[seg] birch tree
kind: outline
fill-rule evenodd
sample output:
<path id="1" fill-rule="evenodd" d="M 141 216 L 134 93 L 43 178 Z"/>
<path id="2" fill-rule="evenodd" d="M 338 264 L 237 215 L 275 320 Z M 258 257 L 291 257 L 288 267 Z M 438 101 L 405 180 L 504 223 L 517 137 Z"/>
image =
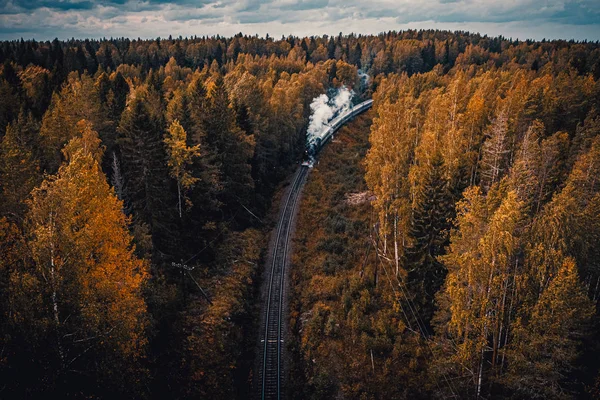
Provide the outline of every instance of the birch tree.
<path id="1" fill-rule="evenodd" d="M 200 156 L 200 145 L 191 146 L 187 146 L 187 134 L 180 124 L 178 120 L 174 120 L 170 126 L 165 137 L 164 141 L 167 147 L 168 159 L 167 163 L 170 169 L 170 175 L 177 181 L 178 205 L 178 209 L 179 217 L 182 218 L 183 208 L 182 202 L 186 202 L 186 206 L 192 205 L 186 195 L 186 191 L 192 188 L 199 178 L 193 176 L 189 170 L 194 158 Z"/>
<path id="2" fill-rule="evenodd" d="M 29 335 L 48 338 L 47 348 L 42 349 L 54 377 L 63 379 L 71 374 L 97 374 L 99 381 L 124 383 L 123 378 L 141 367 L 137 362 L 143 357 L 146 343 L 145 330 L 147 323 L 146 306 L 142 296 L 142 287 L 147 278 L 149 264 L 136 258 L 127 226 L 130 220 L 122 213 L 122 205 L 108 184 L 99 166 L 103 151 L 97 135 L 85 121 L 77 125 L 82 136 L 71 139 L 63 151 L 66 161 L 56 175 L 48 177 L 33 191 L 26 220 L 25 233 L 33 264 L 13 273 L 11 294 L 17 306 L 35 307 L 37 301 L 29 302 L 24 298 L 39 299 L 43 307 L 31 310 L 15 310 L 14 318 L 19 318 L 22 312 L 33 313 L 38 323 Z"/>
<path id="3" fill-rule="evenodd" d="M 448 271 L 444 287 L 438 296 L 438 302 L 442 305 L 435 318 L 437 336 L 441 342 L 453 345 L 446 348 L 446 358 L 440 361 L 440 369 L 465 378 L 464 389 L 476 396 L 481 396 L 488 369 L 486 360 L 490 360 L 492 369 L 497 365 L 506 330 L 508 310 L 507 293 L 517 271 L 515 261 L 520 244 L 519 240 L 522 215 L 522 204 L 513 191 L 506 193 L 498 204 L 495 193 L 484 197 L 479 187 L 473 187 L 464 192 L 464 199 L 458 203 L 457 229 L 452 233 L 449 253 L 441 258 Z"/>
<path id="4" fill-rule="evenodd" d="M 407 179 L 411 163 L 413 159 L 419 124 L 418 115 L 414 99 L 410 96 L 400 97 L 396 104 L 385 103 L 379 107 L 378 112 L 380 116 L 376 119 L 372 128 L 370 137 L 371 147 L 366 157 L 366 183 L 376 196 L 374 204 L 378 216 L 380 233 L 382 237 L 381 244 L 381 251 L 388 259 L 392 260 L 396 271 L 397 276 L 400 272 L 400 262 L 406 242 L 410 218 L 410 185 Z M 390 241 L 393 247 L 387 248 Z"/>

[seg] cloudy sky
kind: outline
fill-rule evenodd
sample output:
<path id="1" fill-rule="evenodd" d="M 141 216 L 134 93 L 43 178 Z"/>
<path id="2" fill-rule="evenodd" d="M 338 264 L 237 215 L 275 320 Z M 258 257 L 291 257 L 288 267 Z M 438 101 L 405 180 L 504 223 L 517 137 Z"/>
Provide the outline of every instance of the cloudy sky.
<path id="1" fill-rule="evenodd" d="M 300 36 L 345 33 L 378 33 L 383 31 L 413 28 L 433 28 L 455 30 L 465 30 L 522 39 L 554 38 L 600 40 L 600 0 L 336 0 L 63 0 L 0 0 L 0 39 L 34 38 L 40 40 L 59 38 L 139 37 L 144 38 L 217 34 L 229 36 L 238 33 L 278 36 L 291 34 Z"/>

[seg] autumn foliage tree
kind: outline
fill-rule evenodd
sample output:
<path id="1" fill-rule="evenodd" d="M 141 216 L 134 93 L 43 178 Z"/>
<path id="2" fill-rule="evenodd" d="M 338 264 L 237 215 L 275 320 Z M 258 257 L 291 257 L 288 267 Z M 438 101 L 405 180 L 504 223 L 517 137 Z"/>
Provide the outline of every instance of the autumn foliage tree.
<path id="1" fill-rule="evenodd" d="M 93 78 L 86 74 L 80 75 L 75 72 L 71 73 L 60 91 L 53 94 L 48 111 L 43 115 L 40 135 L 43 146 L 43 156 L 42 160 L 45 168 L 52 172 L 57 170 L 61 161 L 60 149 L 71 139 L 77 135 L 76 125 L 79 120 L 86 119 L 100 135 L 105 142 L 110 142 L 115 139 L 110 136 L 110 122 L 107 118 L 106 110 L 102 106 L 97 88 Z"/>
<path id="2" fill-rule="evenodd" d="M 483 381 L 487 370 L 487 359 L 491 360 L 492 368 L 501 363 L 500 351 L 505 333 L 508 314 L 507 294 L 514 283 L 515 262 L 519 249 L 520 224 L 522 219 L 522 204 L 512 191 L 496 199 L 492 196 L 484 197 L 478 187 L 465 191 L 465 199 L 458 203 L 457 230 L 452 233 L 448 255 L 441 257 L 448 271 L 444 286 L 438 295 L 441 307 L 436 317 L 436 331 L 441 343 L 453 349 L 440 362 L 445 373 L 467 377 L 469 383 L 462 388 L 477 396 L 481 395 Z"/>
<path id="3" fill-rule="evenodd" d="M 503 379 L 510 388 L 519 396 L 533 399 L 562 398 L 571 398 L 573 388 L 570 387 L 566 375 L 572 371 L 573 365 L 580 353 L 580 339 L 588 329 L 595 311 L 594 306 L 581 286 L 576 264 L 572 258 L 565 258 L 551 282 L 533 307 L 529 316 L 521 316 L 516 321 L 513 334 L 515 340 L 507 352 L 508 373 Z"/>
<path id="4" fill-rule="evenodd" d="M 103 151 L 97 134 L 86 121 L 82 121 L 76 126 L 80 134 L 69 141 L 63 152 L 66 160 L 56 175 L 48 177 L 33 193 L 30 201 L 25 234 L 30 262 L 13 271 L 10 276 L 11 322 L 20 336 L 19 340 L 40 346 L 29 351 L 33 354 L 43 354 L 42 368 L 47 369 L 46 381 L 41 384 L 64 393 L 74 393 L 86 390 L 86 382 L 96 380 L 103 383 L 105 392 L 126 390 L 125 380 L 134 379 L 129 383 L 140 382 L 142 370 L 140 362 L 145 355 L 147 316 L 142 290 L 147 275 L 148 263 L 135 257 L 127 225 L 129 221 L 122 212 L 122 205 L 108 184 L 99 166 Z M 32 318 L 37 322 L 28 330 L 21 330 L 22 318 Z"/>
<path id="5" fill-rule="evenodd" d="M 378 215 L 379 227 L 381 234 L 381 251 L 391 259 L 397 276 L 400 272 L 400 263 L 403 256 L 410 220 L 411 202 L 409 198 L 410 188 L 408 180 L 404 179 L 408 174 L 414 155 L 414 150 L 418 132 L 419 122 L 414 99 L 409 96 L 399 98 L 398 103 L 394 104 L 385 103 L 381 107 L 381 118 L 375 119 L 370 138 L 372 146 L 366 157 L 367 168 L 365 178 L 370 189 L 377 196 L 374 206 Z"/>
<path id="6" fill-rule="evenodd" d="M 38 126 L 32 116 L 21 113 L 18 119 L 9 125 L 0 144 L 0 190 L 3 201 L 0 208 L 3 213 L 11 215 L 11 219 L 23 217 L 25 209 L 25 202 L 31 191 L 41 181 L 41 174 L 39 162 L 35 155 L 36 151 L 36 130 Z"/>
<path id="7" fill-rule="evenodd" d="M 171 176 L 177 181 L 178 207 L 179 216 L 181 219 L 183 210 L 182 201 L 189 203 L 189 201 L 185 195 L 185 191 L 190 189 L 199 179 L 191 175 L 189 168 L 192 163 L 194 158 L 200 155 L 199 144 L 192 147 L 187 146 L 187 134 L 177 119 L 170 126 L 164 141 L 167 146 L 167 151 L 169 158 L 167 163 L 170 169 Z"/>

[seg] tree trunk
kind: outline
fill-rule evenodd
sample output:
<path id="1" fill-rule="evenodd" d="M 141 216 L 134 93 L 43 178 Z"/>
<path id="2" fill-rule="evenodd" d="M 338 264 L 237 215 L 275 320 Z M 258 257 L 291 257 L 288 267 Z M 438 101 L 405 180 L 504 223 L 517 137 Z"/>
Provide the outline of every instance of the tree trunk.
<path id="1" fill-rule="evenodd" d="M 396 272 L 395 271 L 396 277 L 397 277 L 399 273 L 399 261 L 398 248 L 397 227 L 397 222 L 398 218 L 397 213 L 394 218 L 394 256 L 395 260 Z"/>
<path id="2" fill-rule="evenodd" d="M 181 186 L 179 178 L 177 181 L 178 199 L 178 203 L 179 217 L 182 218 L 182 213 L 181 194 Z"/>
<path id="3" fill-rule="evenodd" d="M 51 237 L 50 242 L 50 281 L 52 292 L 51 296 L 53 315 L 55 324 L 55 328 L 57 337 L 57 346 L 61 362 L 61 366 L 64 366 L 65 357 L 64 352 L 62 345 L 60 333 L 60 319 L 58 305 L 57 292 L 55 264 L 53 235 L 54 231 L 54 225 L 52 215 L 52 211 L 50 214 Z"/>

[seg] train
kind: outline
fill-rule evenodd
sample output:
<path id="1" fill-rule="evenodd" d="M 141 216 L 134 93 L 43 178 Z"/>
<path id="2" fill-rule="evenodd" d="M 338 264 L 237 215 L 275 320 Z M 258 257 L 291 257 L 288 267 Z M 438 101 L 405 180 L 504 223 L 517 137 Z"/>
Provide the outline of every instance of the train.
<path id="1" fill-rule="evenodd" d="M 312 167 L 316 156 L 321 149 L 333 136 L 341 126 L 359 114 L 371 108 L 373 104 L 373 100 L 370 99 L 355 105 L 347 111 L 337 116 L 327 123 L 328 127 L 322 136 L 307 144 L 307 146 L 302 164 L 303 166 Z"/>

